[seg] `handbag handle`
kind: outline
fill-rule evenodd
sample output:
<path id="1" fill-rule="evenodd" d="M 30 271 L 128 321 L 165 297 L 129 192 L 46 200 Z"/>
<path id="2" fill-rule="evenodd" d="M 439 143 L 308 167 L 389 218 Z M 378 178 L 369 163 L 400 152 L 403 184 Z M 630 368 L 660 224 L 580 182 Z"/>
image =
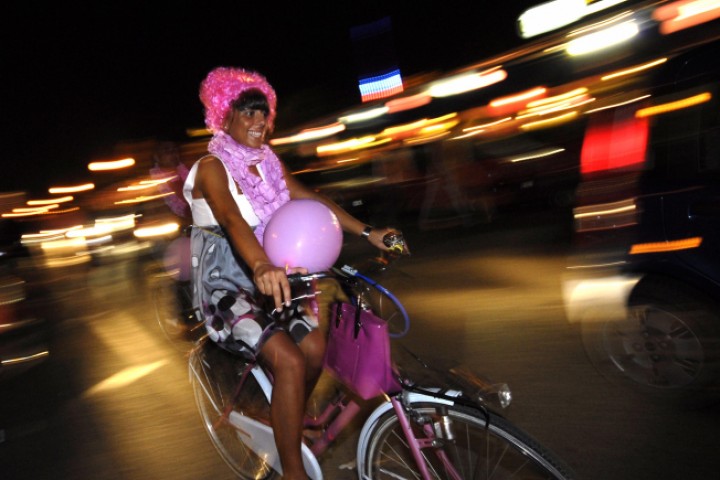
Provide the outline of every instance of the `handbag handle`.
<path id="1" fill-rule="evenodd" d="M 359 297 L 358 296 L 358 301 L 356 307 L 355 306 L 354 338 L 357 339 L 362 324 L 360 319 L 361 313 L 361 302 Z"/>
<path id="2" fill-rule="evenodd" d="M 357 339 L 362 323 L 360 319 L 361 313 L 361 308 L 358 306 L 355 307 L 354 330 L 354 338 Z M 336 305 L 335 328 L 338 328 L 343 315 L 343 302 L 337 302 Z"/>

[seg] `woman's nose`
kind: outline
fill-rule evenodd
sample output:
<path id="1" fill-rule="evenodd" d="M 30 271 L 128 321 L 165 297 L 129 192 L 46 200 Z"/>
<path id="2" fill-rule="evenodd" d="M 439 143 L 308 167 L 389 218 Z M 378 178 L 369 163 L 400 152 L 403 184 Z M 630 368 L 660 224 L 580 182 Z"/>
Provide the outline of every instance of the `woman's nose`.
<path id="1" fill-rule="evenodd" d="M 266 114 L 259 110 L 254 111 L 253 120 L 256 124 L 260 122 L 264 124 L 266 122 L 267 118 Z"/>

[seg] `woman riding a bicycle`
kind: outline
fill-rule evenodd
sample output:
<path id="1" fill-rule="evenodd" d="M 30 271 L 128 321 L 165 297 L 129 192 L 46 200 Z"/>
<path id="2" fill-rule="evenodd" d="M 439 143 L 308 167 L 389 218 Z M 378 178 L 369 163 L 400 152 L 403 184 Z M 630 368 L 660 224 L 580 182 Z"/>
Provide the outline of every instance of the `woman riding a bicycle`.
<path id="1" fill-rule="evenodd" d="M 312 199 L 323 203 L 331 209 L 345 232 L 366 238 L 371 245 L 383 251 L 390 250 L 383 242 L 383 236 L 394 231 L 390 228 L 374 229 L 362 223 L 329 199 L 303 185 L 289 173 L 266 142 L 276 116 L 276 93 L 265 78 L 256 72 L 239 68 L 219 67 L 210 72 L 200 85 L 200 97 L 205 109 L 205 124 L 213 134 L 208 146 L 209 154 L 199 159 L 190 170 L 183 191 L 192 211 L 193 225 L 191 241 L 194 293 L 194 300 L 211 339 L 228 351 L 255 357 L 272 372 L 275 384 L 270 415 L 283 472 L 285 479 L 307 478 L 301 459 L 302 428 L 306 402 L 322 371 L 325 341 L 313 311 L 298 308 L 277 320 L 262 308 L 264 298 L 269 298 L 277 312 L 290 305 L 291 289 L 286 275 L 293 273 L 308 273 L 304 267 L 286 269 L 272 264 L 262 246 L 264 228 L 276 209 L 292 199 Z"/>

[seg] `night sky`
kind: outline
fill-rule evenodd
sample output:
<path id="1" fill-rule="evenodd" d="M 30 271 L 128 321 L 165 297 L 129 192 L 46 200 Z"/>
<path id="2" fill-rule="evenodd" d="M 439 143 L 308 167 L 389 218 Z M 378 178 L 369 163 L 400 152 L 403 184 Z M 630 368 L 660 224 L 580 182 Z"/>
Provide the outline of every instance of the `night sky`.
<path id="1" fill-rule="evenodd" d="M 271 2 L 185 1 L 150 1 L 95 2 L 79 7 L 80 2 L 54 2 L 40 6 L 35 2 L 14 2 L 4 5 L 0 21 L 3 169 L 0 179 L 0 191 L 27 190 L 45 195 L 50 184 L 81 181 L 89 161 L 113 158 L 113 147 L 119 141 L 152 138 L 182 138 L 186 128 L 203 126 L 202 107 L 198 98 L 198 84 L 211 69 L 219 65 L 252 68 L 264 74 L 279 94 L 277 131 L 359 103 L 357 64 L 350 36 L 350 28 L 390 17 L 396 60 L 404 76 L 434 71 L 443 72 L 498 54 L 521 43 L 514 26 L 519 13 L 538 2 L 430 1 L 292 2 L 286 10 Z"/>

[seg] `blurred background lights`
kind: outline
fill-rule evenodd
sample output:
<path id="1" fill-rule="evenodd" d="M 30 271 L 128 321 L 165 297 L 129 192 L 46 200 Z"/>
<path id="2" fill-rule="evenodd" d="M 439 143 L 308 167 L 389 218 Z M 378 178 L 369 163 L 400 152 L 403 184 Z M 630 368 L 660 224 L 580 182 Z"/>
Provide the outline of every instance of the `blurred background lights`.
<path id="1" fill-rule="evenodd" d="M 570 41 L 566 46 L 566 51 L 569 55 L 574 56 L 587 54 L 599 51 L 622 43 L 634 37 L 640 32 L 637 24 L 631 20 L 616 25 L 610 26 L 598 31 L 581 36 Z"/>
<path id="2" fill-rule="evenodd" d="M 518 19 L 518 29 L 521 37 L 526 39 L 559 29 L 569 25 L 587 16 L 622 3 L 626 0 L 555 0 L 532 7 L 521 14 Z"/>
<path id="3" fill-rule="evenodd" d="M 389 100 L 385 103 L 388 113 L 394 113 L 420 107 L 427 104 L 432 100 L 431 96 L 425 93 L 422 93 L 395 99 Z"/>
<path id="4" fill-rule="evenodd" d="M 91 162 L 88 166 L 89 171 L 104 171 L 121 169 L 130 167 L 135 164 L 135 160 L 132 158 L 125 158 L 121 159 L 112 161 L 105 161 Z"/>
<path id="5" fill-rule="evenodd" d="M 439 81 L 430 86 L 426 92 L 433 97 L 445 97 L 460 94 L 488 86 L 502 81 L 507 77 L 507 73 L 499 67 L 486 72 L 466 74 L 452 77 L 447 80 Z"/>
<path id="6" fill-rule="evenodd" d="M 298 134 L 286 137 L 269 140 L 271 145 L 281 145 L 291 143 L 297 143 L 319 139 L 328 137 L 345 130 L 346 129 L 345 125 L 339 122 L 338 122 L 325 126 L 312 128 L 301 130 Z"/>
<path id="7" fill-rule="evenodd" d="M 95 188 L 95 185 L 92 183 L 85 183 L 87 184 L 82 184 L 74 186 L 64 186 L 52 187 L 48 189 L 49 193 L 54 194 L 61 194 L 74 193 L 91 190 Z"/>
<path id="8" fill-rule="evenodd" d="M 389 107 L 385 106 L 369 109 L 356 113 L 340 117 L 338 120 L 344 124 L 349 124 L 361 122 L 380 117 L 385 114 L 389 111 Z"/>
<path id="9" fill-rule="evenodd" d="M 359 82 L 359 88 L 361 95 L 362 102 L 388 97 L 403 92 L 403 84 L 399 69 L 389 73 L 379 76 L 364 79 Z"/>
<path id="10" fill-rule="evenodd" d="M 720 0 L 683 0 L 659 7 L 653 13 L 653 18 L 657 21 L 661 23 L 659 31 L 663 34 L 668 34 L 706 22 L 713 20 L 720 17 Z"/>
<path id="11" fill-rule="evenodd" d="M 60 197 L 52 199 L 42 199 L 28 200 L 26 205 L 46 205 L 51 204 L 68 202 L 73 200 L 75 198 L 72 196 L 63 196 L 65 197 Z"/>
<path id="12" fill-rule="evenodd" d="M 159 225 L 137 228 L 133 233 L 135 237 L 140 238 L 150 238 L 159 236 L 163 236 L 175 233 L 179 231 L 179 224 L 175 222 L 170 222 Z"/>

